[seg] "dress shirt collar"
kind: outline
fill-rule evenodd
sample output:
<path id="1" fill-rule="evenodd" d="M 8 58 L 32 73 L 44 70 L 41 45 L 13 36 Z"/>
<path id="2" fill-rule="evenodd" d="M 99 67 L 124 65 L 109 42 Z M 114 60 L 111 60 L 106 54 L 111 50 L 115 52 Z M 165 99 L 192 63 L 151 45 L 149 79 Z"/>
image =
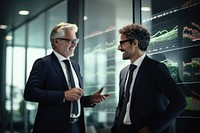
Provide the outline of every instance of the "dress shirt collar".
<path id="1" fill-rule="evenodd" d="M 145 53 L 137 59 L 133 64 L 137 66 L 138 67 L 140 67 L 141 64 L 144 59 L 146 54 Z"/>
<path id="2" fill-rule="evenodd" d="M 67 59 L 70 60 L 70 58 L 68 58 L 70 57 L 66 58 L 57 52 L 55 51 L 53 51 L 56 56 L 60 62 Z"/>

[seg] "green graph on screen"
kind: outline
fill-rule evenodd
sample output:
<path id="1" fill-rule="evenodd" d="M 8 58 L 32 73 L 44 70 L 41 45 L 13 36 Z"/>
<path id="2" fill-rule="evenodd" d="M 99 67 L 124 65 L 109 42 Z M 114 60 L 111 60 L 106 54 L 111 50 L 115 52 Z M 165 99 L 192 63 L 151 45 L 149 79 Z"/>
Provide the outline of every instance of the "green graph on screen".
<path id="1" fill-rule="evenodd" d="M 165 29 L 157 32 L 153 35 L 151 36 L 150 45 L 154 45 L 153 46 L 160 44 L 162 42 L 170 41 L 178 38 L 178 25 L 176 25 L 173 29 L 169 30 L 167 30 Z"/>

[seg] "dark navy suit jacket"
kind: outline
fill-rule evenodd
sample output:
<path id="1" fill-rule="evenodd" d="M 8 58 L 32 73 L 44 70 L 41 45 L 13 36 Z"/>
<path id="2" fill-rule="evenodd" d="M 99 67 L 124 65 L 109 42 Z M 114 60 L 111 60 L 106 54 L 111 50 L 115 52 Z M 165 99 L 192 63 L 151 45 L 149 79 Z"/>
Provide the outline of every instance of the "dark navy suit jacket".
<path id="1" fill-rule="evenodd" d="M 177 85 L 171 76 L 166 65 L 151 59 L 146 55 L 138 71 L 135 81 L 134 85 L 131 99 L 130 114 L 130 118 L 134 128 L 135 133 L 140 129 L 145 126 L 149 127 L 152 133 L 156 133 L 167 132 L 169 126 L 184 109 L 186 106 L 186 100 L 184 95 L 180 88 Z M 114 125 L 111 131 L 114 131 L 116 124 L 117 119 L 122 107 L 122 100 L 123 90 L 127 73 L 129 65 L 120 71 L 120 93 L 118 106 L 116 110 L 116 115 Z"/>
<path id="2" fill-rule="evenodd" d="M 38 109 L 34 125 L 33 132 L 36 133 L 67 133 L 67 128 L 69 125 L 70 111 L 70 107 L 71 105 L 69 101 L 63 102 L 64 96 L 64 91 L 69 89 L 68 88 L 67 82 L 66 80 L 63 71 L 59 62 L 57 58 L 54 53 L 51 54 L 43 58 L 37 59 L 34 64 L 31 71 L 30 75 L 25 88 L 24 95 L 25 100 L 34 102 L 38 102 Z M 81 99 L 81 115 L 79 119 L 79 123 L 81 128 L 81 133 L 85 133 L 84 113 L 83 108 L 84 107 L 89 107 L 91 106 L 89 102 L 90 96 L 83 96 Z M 79 80 L 80 86 L 82 89 L 82 78 L 80 73 L 80 69 L 78 63 L 71 61 Z"/>

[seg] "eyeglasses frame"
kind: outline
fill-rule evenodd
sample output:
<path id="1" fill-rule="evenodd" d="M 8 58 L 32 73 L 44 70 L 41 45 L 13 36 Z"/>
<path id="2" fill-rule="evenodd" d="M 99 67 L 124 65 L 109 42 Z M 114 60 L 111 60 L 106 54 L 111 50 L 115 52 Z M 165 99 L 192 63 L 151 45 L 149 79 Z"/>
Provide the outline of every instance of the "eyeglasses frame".
<path id="1" fill-rule="evenodd" d="M 57 39 L 66 41 L 70 43 L 70 44 L 74 43 L 72 44 L 78 44 L 79 43 L 79 39 L 78 38 L 74 39 L 61 38 L 55 38 Z"/>
<path id="2" fill-rule="evenodd" d="M 134 40 L 132 39 L 129 39 L 125 40 L 119 41 L 120 46 L 122 47 L 125 42 L 130 42 Z"/>

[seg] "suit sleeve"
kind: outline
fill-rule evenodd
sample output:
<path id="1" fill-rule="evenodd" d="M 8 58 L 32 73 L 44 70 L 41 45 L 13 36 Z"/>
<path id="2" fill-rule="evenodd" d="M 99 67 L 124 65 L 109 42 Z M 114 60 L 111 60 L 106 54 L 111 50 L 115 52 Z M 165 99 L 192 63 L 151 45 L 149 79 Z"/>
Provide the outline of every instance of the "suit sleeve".
<path id="1" fill-rule="evenodd" d="M 64 92 L 56 88 L 54 89 L 50 89 L 47 87 L 50 81 L 48 81 L 46 80 L 48 71 L 48 69 L 46 65 L 42 59 L 37 59 L 34 64 L 30 73 L 29 78 L 26 84 L 24 92 L 24 99 L 28 101 L 35 102 L 45 103 L 54 104 L 63 104 Z M 53 83 L 53 81 L 55 77 L 51 77 Z M 54 87 L 56 86 L 52 86 L 52 88 Z M 57 83 L 56 81 L 55 84 Z M 58 86 L 59 88 L 59 85 Z"/>
<path id="2" fill-rule="evenodd" d="M 112 129 L 111 129 L 113 133 L 115 132 L 115 128 L 117 125 L 117 120 L 120 112 L 121 104 L 123 103 L 119 102 L 123 100 L 120 100 L 121 98 L 122 93 L 121 95 L 122 91 L 122 86 L 123 88 L 122 81 L 124 76 L 122 75 L 124 74 L 126 69 L 122 69 L 120 72 L 119 77 L 119 88 L 120 86 L 119 93 L 119 97 L 118 104 L 116 108 L 115 115 L 114 123 Z"/>

